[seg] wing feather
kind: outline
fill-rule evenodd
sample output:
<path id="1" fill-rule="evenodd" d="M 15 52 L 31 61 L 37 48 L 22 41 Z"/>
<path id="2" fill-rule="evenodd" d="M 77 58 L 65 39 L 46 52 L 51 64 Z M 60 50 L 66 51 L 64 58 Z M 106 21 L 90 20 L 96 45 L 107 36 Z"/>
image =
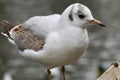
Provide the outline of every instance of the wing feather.
<path id="1" fill-rule="evenodd" d="M 10 32 L 11 36 L 13 39 L 16 45 L 19 49 L 23 51 L 23 50 L 28 49 L 32 49 L 36 51 L 37 51 L 43 48 L 43 47 L 45 43 L 45 41 L 41 39 L 39 39 L 35 36 L 28 30 L 23 27 L 22 25 L 17 25 L 19 26 L 15 26 Z"/>

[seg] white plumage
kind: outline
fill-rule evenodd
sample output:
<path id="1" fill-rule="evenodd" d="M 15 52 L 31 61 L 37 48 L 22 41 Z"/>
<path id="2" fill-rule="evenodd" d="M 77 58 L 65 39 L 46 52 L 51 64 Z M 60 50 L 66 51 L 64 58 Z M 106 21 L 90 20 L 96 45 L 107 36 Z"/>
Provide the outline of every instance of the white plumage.
<path id="1" fill-rule="evenodd" d="M 85 28 L 81 28 L 82 23 L 81 25 L 79 25 L 77 22 L 81 20 L 76 21 L 77 19 L 73 19 L 75 20 L 75 22 L 70 21 L 68 16 L 69 16 L 71 9 L 74 5 L 75 10 L 72 10 L 74 15 L 76 10 L 76 13 L 77 16 L 77 5 L 79 8 L 79 4 L 81 6 L 82 6 L 84 11 L 89 12 L 88 17 L 90 16 L 92 18 L 89 20 L 93 20 L 93 18 L 90 14 L 91 14 L 88 8 L 86 8 L 85 6 L 78 3 L 77 3 L 70 6 L 64 11 L 62 15 L 56 14 L 48 16 L 39 16 L 33 17 L 23 23 L 23 26 L 29 30 L 35 35 L 39 38 L 41 38 L 45 39 L 45 44 L 43 50 L 38 50 L 40 51 L 36 52 L 33 50 L 25 49 L 27 50 L 21 51 L 22 56 L 28 57 L 41 63 L 46 65 L 47 68 L 51 68 L 69 64 L 77 60 L 83 53 L 86 49 L 89 41 L 87 32 Z M 76 25 L 73 24 L 77 23 Z M 78 7 L 78 11 L 79 9 Z M 84 9 L 85 8 L 85 11 Z M 85 21 L 84 22 L 85 24 Z"/>
<path id="2" fill-rule="evenodd" d="M 20 54 L 26 57 L 39 62 L 39 63 L 43 64 L 49 69 L 56 67 L 63 66 L 71 63 L 75 61 L 80 58 L 80 57 L 85 51 L 87 47 L 89 42 L 88 35 L 86 28 L 86 25 L 89 24 L 94 24 L 102 26 L 105 26 L 99 21 L 94 19 L 89 9 L 84 5 L 79 3 L 76 3 L 71 5 L 67 8 L 65 10 L 61 15 L 59 14 L 55 14 L 47 16 L 36 16 L 29 19 L 19 26 L 17 26 L 11 29 L 9 33 L 10 33 L 10 37 L 13 39 L 12 42 L 13 43 L 17 44 L 16 45 L 20 50 Z M 35 45 L 40 46 L 34 42 L 34 39 L 39 42 L 39 40 L 44 40 L 44 45 L 42 44 L 43 45 L 42 49 L 37 50 L 32 49 Z M 29 39 L 31 43 L 32 41 L 34 45 L 29 45 L 30 43 L 28 44 L 29 46 L 28 48 L 25 44 L 25 41 L 29 41 Z M 25 31 L 21 32 L 19 31 L 19 29 L 23 29 Z M 20 39 L 18 36 L 18 35 L 21 37 Z M 24 34 L 28 34 L 29 35 L 24 35 Z M 16 36 L 18 37 L 16 40 Z M 20 32 L 17 32 L 18 31 Z M 14 41 L 16 42 L 13 42 Z M 21 47 L 22 46 L 24 47 Z"/>

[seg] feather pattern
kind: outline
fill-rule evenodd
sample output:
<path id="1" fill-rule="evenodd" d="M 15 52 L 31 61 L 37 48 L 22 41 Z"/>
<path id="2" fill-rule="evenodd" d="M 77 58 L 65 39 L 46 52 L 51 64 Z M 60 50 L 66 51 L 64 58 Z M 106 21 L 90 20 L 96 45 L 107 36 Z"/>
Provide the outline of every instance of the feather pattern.
<path id="1" fill-rule="evenodd" d="M 2 34 L 7 37 L 12 39 L 10 36 L 9 32 L 14 26 L 7 21 L 6 20 L 2 20 L 0 23 L 0 27 L 2 30 Z"/>
<path id="2" fill-rule="evenodd" d="M 35 36 L 29 31 L 22 26 L 23 25 L 17 25 L 19 26 L 15 26 L 10 32 L 12 38 L 13 38 L 16 45 L 19 49 L 23 51 L 23 50 L 28 49 L 32 49 L 36 51 L 37 51 L 43 48 L 44 42 L 45 44 L 44 40 L 41 40 L 39 39 Z"/>

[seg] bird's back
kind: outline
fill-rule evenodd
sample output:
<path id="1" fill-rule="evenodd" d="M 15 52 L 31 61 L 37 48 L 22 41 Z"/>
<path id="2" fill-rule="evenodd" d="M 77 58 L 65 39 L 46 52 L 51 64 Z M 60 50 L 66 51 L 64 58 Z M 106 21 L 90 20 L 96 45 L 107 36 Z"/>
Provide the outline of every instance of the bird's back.
<path id="1" fill-rule="evenodd" d="M 29 19 L 23 23 L 23 26 L 27 29 L 33 34 L 39 38 L 41 39 L 42 37 L 42 39 L 45 38 L 45 37 L 49 32 L 54 31 L 57 23 L 61 16 L 58 14 L 53 14 L 55 15 L 43 16 L 36 16 Z"/>

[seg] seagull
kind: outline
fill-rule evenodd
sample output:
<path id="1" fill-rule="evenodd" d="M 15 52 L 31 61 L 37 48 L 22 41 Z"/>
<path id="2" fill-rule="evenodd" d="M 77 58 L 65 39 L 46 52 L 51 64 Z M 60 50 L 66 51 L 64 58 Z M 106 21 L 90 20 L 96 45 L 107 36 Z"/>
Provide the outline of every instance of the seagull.
<path id="1" fill-rule="evenodd" d="M 66 80 L 65 75 L 65 65 L 71 64 L 72 63 L 79 59 L 84 52 L 86 51 L 89 41 L 88 34 L 86 29 L 86 25 L 92 24 L 94 25 L 98 25 L 104 27 L 106 26 L 101 22 L 97 20 L 93 17 L 89 8 L 84 5 L 80 3 L 75 3 L 73 4 L 72 4 L 65 9 L 62 14 L 56 14 L 45 16 L 36 16 L 32 17 L 21 24 L 16 26 L 14 26 L 8 22 L 4 20 L 1 23 L 2 34 L 6 36 L 7 36 L 8 40 L 18 48 L 20 54 L 25 57 L 31 59 L 44 65 L 45 65 L 46 68 L 48 73 L 48 80 L 50 80 L 51 74 L 51 73 L 50 69 L 61 66 L 61 70 L 63 77 L 64 80 Z"/>

